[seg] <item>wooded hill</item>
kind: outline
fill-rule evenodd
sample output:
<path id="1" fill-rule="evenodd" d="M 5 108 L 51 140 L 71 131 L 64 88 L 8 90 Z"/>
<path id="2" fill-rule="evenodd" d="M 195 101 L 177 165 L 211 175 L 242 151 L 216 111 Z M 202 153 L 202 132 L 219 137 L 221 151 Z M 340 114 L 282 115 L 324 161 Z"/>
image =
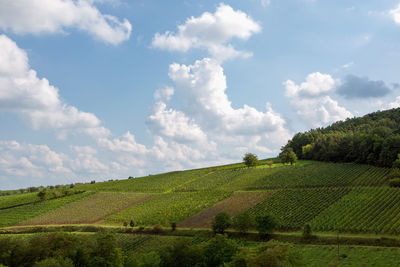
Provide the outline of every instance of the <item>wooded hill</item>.
<path id="1" fill-rule="evenodd" d="M 309 131 L 297 133 L 287 144 L 285 148 L 292 148 L 299 159 L 309 159 L 321 161 L 340 162 L 347 162 L 364 163 L 377 166 L 392 167 L 394 161 L 397 159 L 400 152 L 400 108 L 376 112 L 357 118 L 348 119 L 334 123 L 328 127 L 313 129 Z"/>

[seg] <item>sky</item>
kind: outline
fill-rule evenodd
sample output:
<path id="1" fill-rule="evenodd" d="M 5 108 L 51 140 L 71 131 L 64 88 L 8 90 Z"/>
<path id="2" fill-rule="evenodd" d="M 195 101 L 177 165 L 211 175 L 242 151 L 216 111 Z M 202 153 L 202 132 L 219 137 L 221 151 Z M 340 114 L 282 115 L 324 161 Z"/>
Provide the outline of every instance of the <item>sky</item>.
<path id="1" fill-rule="evenodd" d="M 245 153 L 250 152 L 261 158 L 276 156 L 291 137 L 298 132 L 328 125 L 336 121 L 400 106 L 400 0 L 362 1 L 341 0 L 335 1 L 309 0 L 186 1 L 126 0 L 0 0 L 0 190 L 104 180 L 143 176 L 162 172 L 212 166 L 240 161 Z"/>

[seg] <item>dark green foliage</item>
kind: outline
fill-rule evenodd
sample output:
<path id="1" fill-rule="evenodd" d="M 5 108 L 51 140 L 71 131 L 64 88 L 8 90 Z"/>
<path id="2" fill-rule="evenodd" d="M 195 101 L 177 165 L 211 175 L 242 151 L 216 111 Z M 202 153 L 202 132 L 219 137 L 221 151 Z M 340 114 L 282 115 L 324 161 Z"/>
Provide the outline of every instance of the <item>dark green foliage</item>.
<path id="1" fill-rule="evenodd" d="M 265 245 L 261 245 L 256 247 L 250 248 L 242 248 L 240 252 L 235 256 L 232 262 L 232 266 L 245 266 L 259 267 L 270 266 L 305 266 L 304 261 L 301 255 L 297 252 L 292 250 L 292 245 L 284 243 L 280 243 L 275 241 L 270 241 Z"/>
<path id="2" fill-rule="evenodd" d="M 213 221 L 212 224 L 212 228 L 214 232 L 214 233 L 218 233 L 223 234 L 225 230 L 231 226 L 232 225 L 232 221 L 230 216 L 228 213 L 224 212 L 220 212 L 215 216 Z"/>
<path id="3" fill-rule="evenodd" d="M 263 236 L 267 235 L 272 233 L 278 225 L 277 221 L 276 220 L 272 215 L 264 213 L 261 213 L 256 215 L 255 220 L 256 224 L 256 228 L 260 235 Z"/>
<path id="4" fill-rule="evenodd" d="M 126 258 L 124 264 L 125 267 L 156 267 L 160 266 L 161 262 L 161 258 L 157 252 L 151 251 L 153 252 L 143 253 L 130 253 Z"/>
<path id="5" fill-rule="evenodd" d="M 233 257 L 238 251 L 238 245 L 235 241 L 230 239 L 225 235 L 216 235 L 214 238 L 207 242 L 203 250 L 205 263 L 205 266 L 223 266 L 223 264 L 231 261 Z"/>
<path id="6" fill-rule="evenodd" d="M 135 224 L 133 220 L 131 218 L 130 222 L 129 226 L 130 224 L 130 227 L 134 227 Z"/>
<path id="7" fill-rule="evenodd" d="M 400 165 L 400 159 L 398 163 L 394 163 L 400 152 L 400 108 L 385 111 L 372 113 L 359 118 L 355 118 L 337 122 L 325 128 L 319 128 L 311 130 L 307 132 L 296 134 L 288 143 L 283 150 L 292 149 L 299 159 L 310 159 L 324 161 L 366 163 L 372 165 L 390 167 Z"/>
<path id="8" fill-rule="evenodd" d="M 35 267 L 74 267 L 74 265 L 71 259 L 58 257 L 59 258 L 48 258 L 37 262 L 32 266 Z"/>
<path id="9" fill-rule="evenodd" d="M 308 239 L 312 237 L 312 230 L 310 224 L 308 224 L 308 223 L 304 225 L 302 234 L 303 238 Z"/>
<path id="10" fill-rule="evenodd" d="M 247 233 L 247 231 L 251 228 L 255 226 L 255 220 L 254 215 L 250 212 L 244 212 L 234 217 L 233 222 L 233 226 L 238 232 L 243 233 Z"/>
<path id="11" fill-rule="evenodd" d="M 291 147 L 284 147 L 283 146 L 282 151 L 279 155 L 279 159 L 280 158 L 282 163 L 289 163 L 292 165 L 297 162 L 297 157 L 295 153 Z"/>
<path id="12" fill-rule="evenodd" d="M 397 159 L 393 162 L 392 167 L 393 168 L 395 168 L 400 169 L 400 154 L 398 154 Z"/>
<path id="13" fill-rule="evenodd" d="M 244 164 L 248 167 L 256 166 L 258 163 L 258 157 L 254 154 L 250 153 L 246 153 L 243 158 L 243 160 Z"/>
<path id="14" fill-rule="evenodd" d="M 181 266 L 182 267 L 189 267 L 196 266 L 196 264 L 200 264 L 203 260 L 203 258 L 201 250 L 194 246 L 190 246 L 186 240 L 182 239 L 178 239 L 172 244 L 166 246 L 162 249 L 160 253 L 162 264 L 162 266 L 169 267 Z"/>
<path id="15" fill-rule="evenodd" d="M 172 222 L 171 225 L 171 230 L 174 231 L 176 230 L 176 225 L 177 227 L 176 222 Z"/>
<path id="16" fill-rule="evenodd" d="M 389 186 L 392 187 L 400 187 L 400 178 L 392 178 L 394 179 L 390 179 L 389 182 Z"/>
<path id="17" fill-rule="evenodd" d="M 46 198 L 47 193 L 44 191 L 40 191 L 37 195 L 40 199 L 40 201 L 44 201 Z"/>

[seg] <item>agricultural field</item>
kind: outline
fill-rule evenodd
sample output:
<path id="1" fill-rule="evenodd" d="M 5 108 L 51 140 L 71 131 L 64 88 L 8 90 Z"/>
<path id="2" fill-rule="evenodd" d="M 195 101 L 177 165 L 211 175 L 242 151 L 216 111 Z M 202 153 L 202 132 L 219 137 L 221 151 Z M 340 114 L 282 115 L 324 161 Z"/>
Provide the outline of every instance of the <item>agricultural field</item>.
<path id="1" fill-rule="evenodd" d="M 360 232 L 400 234 L 400 188 L 376 187 L 361 187 L 352 189 L 352 192 L 345 196 L 339 201 L 319 214 L 311 223 L 314 230 L 323 231 L 339 230 L 345 232 Z"/>
<path id="2" fill-rule="evenodd" d="M 4 209 L 6 208 L 18 206 L 35 202 L 39 201 L 40 199 L 37 195 L 37 193 L 27 193 L 23 194 L 19 194 L 7 196 L 4 196 L 0 197 L 0 209 Z"/>
<path id="3" fill-rule="evenodd" d="M 329 245 L 321 245 L 317 246 L 311 245 L 295 245 L 293 250 L 303 256 L 305 264 L 310 267 L 331 266 L 379 266 L 383 267 L 394 266 L 400 266 L 400 248 L 371 247 L 351 246 L 340 246 L 339 251 L 340 259 L 338 264 L 338 250 L 337 246 Z"/>
<path id="4" fill-rule="evenodd" d="M 277 168 L 277 171 L 262 177 L 249 185 L 250 188 L 259 189 L 292 188 L 290 187 L 305 187 L 328 186 L 347 186 L 352 184 L 358 177 L 366 172 L 371 167 L 366 165 L 360 165 L 349 163 L 345 164 L 325 163 L 314 163 L 314 164 L 295 166 L 288 166 Z M 359 183 L 364 182 L 360 178 Z M 380 179 L 383 177 L 376 177 L 376 179 Z M 368 175 L 365 179 L 369 178 Z"/>
<path id="5" fill-rule="evenodd" d="M 21 225 L 32 225 L 55 224 L 65 224 L 88 223 L 95 223 L 110 215 L 130 206 L 134 205 L 151 197 L 152 196 L 140 193 L 122 193 L 100 192 L 63 206 L 57 209 L 52 210 L 49 212 L 33 218 L 21 223 Z"/>
<path id="6" fill-rule="evenodd" d="M 341 199 L 345 195 L 350 192 L 350 188 L 341 187 L 335 188 L 328 187 L 326 188 L 289 189 L 284 189 L 278 190 L 261 202 L 256 205 L 253 209 L 254 214 L 265 213 L 271 213 L 277 220 L 280 229 L 298 229 L 304 226 L 305 223 L 309 222 L 318 215 L 330 206 Z"/>
<path id="7" fill-rule="evenodd" d="M 188 181 L 199 178 L 207 174 L 211 170 L 203 169 L 199 169 L 199 170 L 181 171 L 167 173 L 129 179 L 123 180 L 113 181 L 91 184 L 78 185 L 77 188 L 90 191 L 97 191 L 120 192 L 135 192 L 152 193 L 150 192 L 158 193 L 170 191 L 174 190 L 178 186 Z"/>
<path id="8" fill-rule="evenodd" d="M 168 227 L 172 221 L 178 223 L 191 216 L 230 196 L 230 193 L 214 191 L 209 192 L 205 191 L 203 192 L 179 192 L 158 194 L 151 198 L 134 206 L 128 208 L 114 215 L 110 216 L 105 219 L 104 224 L 122 225 L 125 222 L 129 222 L 132 218 L 137 225 L 151 225 L 160 224 Z"/>
<path id="9" fill-rule="evenodd" d="M 92 194 L 91 192 L 86 192 L 60 198 L 53 199 L 35 203 L 31 204 L 24 205 L 8 209 L 0 210 L 0 226 L 9 226 L 17 224 L 25 221 L 29 219 L 40 215 L 53 210 L 62 206 L 82 199 Z"/>
<path id="10" fill-rule="evenodd" d="M 220 212 L 226 212 L 233 217 L 251 208 L 258 203 L 267 197 L 271 193 L 265 192 L 237 192 L 231 196 L 221 201 L 193 216 L 178 224 L 179 227 L 192 228 L 207 228 L 211 227 L 212 221 L 216 214 Z"/>

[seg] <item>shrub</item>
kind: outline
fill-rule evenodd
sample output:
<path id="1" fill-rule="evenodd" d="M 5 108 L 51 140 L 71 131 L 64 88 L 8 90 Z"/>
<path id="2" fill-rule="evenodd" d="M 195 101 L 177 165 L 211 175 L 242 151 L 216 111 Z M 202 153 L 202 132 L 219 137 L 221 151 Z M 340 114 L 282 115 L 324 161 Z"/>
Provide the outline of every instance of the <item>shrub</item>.
<path id="1" fill-rule="evenodd" d="M 123 222 L 123 226 L 126 227 L 127 227 L 128 223 L 127 222 Z"/>
<path id="2" fill-rule="evenodd" d="M 176 230 L 176 225 L 177 227 L 176 222 L 172 222 L 171 225 L 171 230 L 174 231 Z"/>
<path id="3" fill-rule="evenodd" d="M 157 233 L 162 233 L 163 231 L 163 227 L 159 224 L 155 224 L 157 225 L 154 225 L 151 231 L 154 233 L 159 234 Z"/>
<path id="4" fill-rule="evenodd" d="M 276 220 L 272 215 L 266 214 L 258 214 L 255 218 L 256 224 L 256 228 L 260 235 L 265 236 L 263 235 L 271 234 L 277 226 L 278 224 Z"/>
<path id="5" fill-rule="evenodd" d="M 130 227 L 134 227 L 134 225 L 135 225 L 133 220 L 131 218 L 130 223 Z"/>
<path id="6" fill-rule="evenodd" d="M 250 212 L 246 212 L 238 215 L 233 219 L 233 225 L 234 229 L 241 233 L 245 233 L 256 224 L 255 223 L 254 217 Z"/>
<path id="7" fill-rule="evenodd" d="M 303 238 L 308 239 L 312 237 L 312 230 L 310 224 L 308 224 L 308 223 L 304 225 L 302 234 Z"/>
<path id="8" fill-rule="evenodd" d="M 232 222 L 231 218 L 229 214 L 225 212 L 219 212 L 214 218 L 212 224 L 212 228 L 214 232 L 215 233 L 219 233 L 223 234 L 226 229 L 231 226 Z"/>

